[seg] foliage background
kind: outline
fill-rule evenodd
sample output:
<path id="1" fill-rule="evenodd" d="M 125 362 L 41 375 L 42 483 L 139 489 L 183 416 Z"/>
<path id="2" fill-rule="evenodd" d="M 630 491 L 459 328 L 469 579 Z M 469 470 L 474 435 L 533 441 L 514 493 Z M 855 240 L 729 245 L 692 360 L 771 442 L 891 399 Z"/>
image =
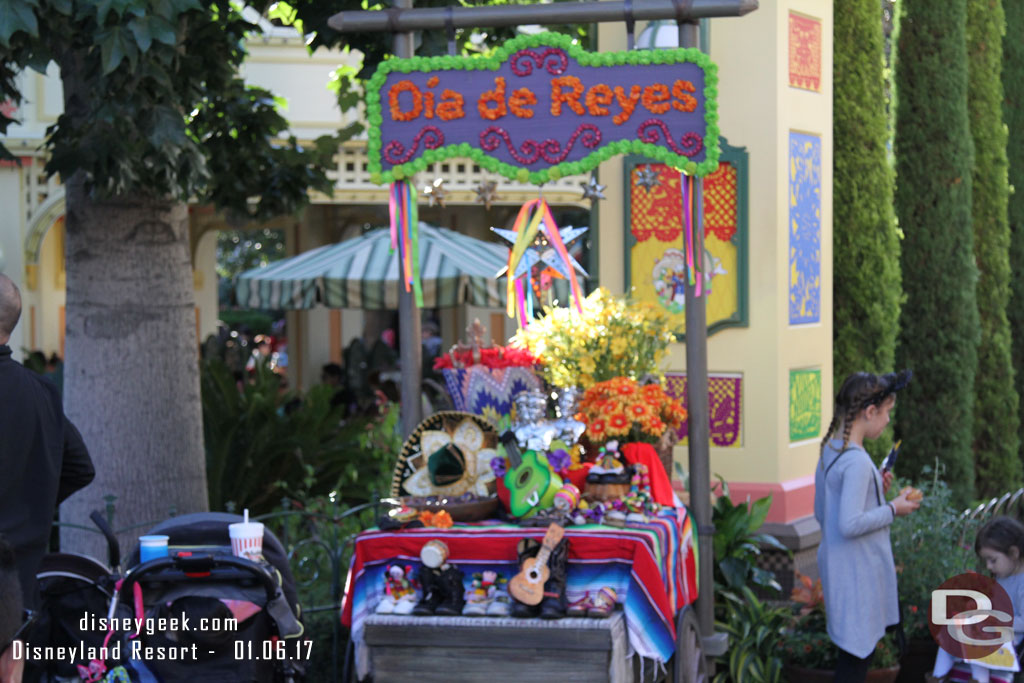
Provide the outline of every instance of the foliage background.
<path id="1" fill-rule="evenodd" d="M 893 178 L 886 147 L 888 138 L 882 24 L 879 5 L 875 0 L 848 0 L 834 13 L 833 120 L 834 158 L 833 198 L 833 302 L 833 350 L 834 386 L 838 389 L 846 377 L 855 371 L 890 372 L 893 367 L 902 292 L 900 269 L 900 247 L 893 210 Z M 889 432 L 870 446 L 876 455 L 886 452 L 892 442 Z"/>
<path id="2" fill-rule="evenodd" d="M 1016 38 L 1024 34 L 1024 2 L 1007 2 L 1004 6 L 1007 38 L 1002 41 L 1003 63 L 1002 67 L 1004 95 L 1003 102 L 1003 115 L 1008 132 L 1006 150 L 1008 161 L 1008 175 L 1011 191 L 1008 198 L 1009 248 L 1009 272 L 1019 275 L 1010 279 L 1010 294 L 1007 311 L 1012 341 L 1012 366 L 1016 369 L 1015 382 L 1018 398 L 1024 391 L 1024 373 L 1019 370 L 1024 367 L 1024 278 L 1018 276 L 1024 272 L 1024 43 Z M 1024 440 L 1024 427 L 1019 433 Z"/>
<path id="3" fill-rule="evenodd" d="M 901 264 L 906 299 L 901 314 L 896 366 L 911 368 L 916 375 L 898 405 L 897 435 L 902 438 L 901 472 L 918 474 L 935 454 L 942 454 L 957 502 L 967 504 L 975 491 L 972 455 L 974 395 L 979 322 L 976 295 L 977 269 L 975 265 L 971 219 L 972 151 L 967 107 L 966 0 L 950 0 L 939 4 L 930 0 L 903 0 L 896 43 L 895 90 L 896 213 L 904 236 Z"/>
<path id="4" fill-rule="evenodd" d="M 975 383 L 974 434 L 973 450 L 976 475 L 975 495 L 989 497 L 1020 486 L 1023 477 L 1019 448 L 1019 398 L 1015 385 L 1007 307 L 1010 296 L 1009 229 L 1008 224 L 1007 131 L 1003 123 L 1002 46 L 1004 18 L 1001 0 L 967 0 L 968 82 L 968 105 L 973 145 L 972 217 L 975 255 L 978 269 L 977 300 L 981 334 Z"/>

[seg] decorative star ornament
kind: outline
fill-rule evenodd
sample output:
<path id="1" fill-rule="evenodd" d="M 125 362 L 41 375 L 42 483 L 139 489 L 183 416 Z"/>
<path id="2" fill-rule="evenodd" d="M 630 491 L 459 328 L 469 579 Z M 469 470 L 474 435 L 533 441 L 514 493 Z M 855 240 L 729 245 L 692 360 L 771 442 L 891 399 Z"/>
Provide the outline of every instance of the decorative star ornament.
<path id="1" fill-rule="evenodd" d="M 579 183 L 582 189 L 584 200 L 588 200 L 595 201 L 605 199 L 603 192 L 607 186 L 598 184 L 596 177 L 592 175 L 588 180 L 589 181 Z"/>
<path id="2" fill-rule="evenodd" d="M 429 205 L 432 207 L 436 204 L 444 208 L 445 206 L 447 191 L 444 187 L 445 180 L 441 178 L 437 178 L 430 184 L 424 187 L 423 194 L 428 199 Z"/>
<path id="3" fill-rule="evenodd" d="M 486 210 L 490 209 L 493 202 L 500 198 L 496 194 L 497 183 L 494 181 L 482 181 L 475 190 L 477 197 L 477 202 L 484 204 Z"/>
<path id="4" fill-rule="evenodd" d="M 661 181 L 659 173 L 652 168 L 650 164 L 641 169 L 637 169 L 636 174 L 637 180 L 637 184 L 644 188 L 648 193 L 656 187 L 661 186 Z"/>
<path id="5" fill-rule="evenodd" d="M 528 274 L 535 265 L 541 264 L 542 270 L 553 269 L 557 277 L 568 279 L 570 266 L 585 277 L 589 276 L 579 263 L 569 254 L 569 265 L 560 257 L 551 242 L 549 230 L 546 224 L 542 222 L 539 230 L 533 241 L 523 254 L 516 267 L 513 277 L 517 278 Z M 575 228 L 570 226 L 558 229 L 558 233 L 566 249 L 590 229 L 586 227 Z M 495 228 L 490 229 L 511 246 L 516 243 L 517 231 Z"/>

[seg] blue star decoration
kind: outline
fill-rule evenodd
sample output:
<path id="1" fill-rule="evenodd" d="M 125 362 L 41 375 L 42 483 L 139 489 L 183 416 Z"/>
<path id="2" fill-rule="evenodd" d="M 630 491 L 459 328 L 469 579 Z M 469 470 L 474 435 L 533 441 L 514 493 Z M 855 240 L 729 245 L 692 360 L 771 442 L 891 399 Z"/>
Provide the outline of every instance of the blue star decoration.
<path id="1" fill-rule="evenodd" d="M 548 268 L 553 269 L 558 277 L 570 279 L 570 267 L 586 278 L 588 274 L 569 252 L 568 257 L 570 264 L 562 260 L 552 243 L 550 231 L 545 222 L 541 222 L 540 228 L 531 245 L 527 247 L 515 270 L 514 279 L 529 274 L 535 265 L 542 264 L 542 272 Z M 588 231 L 588 227 L 575 228 L 571 226 L 558 229 L 558 233 L 566 249 Z M 516 243 L 517 231 L 491 227 L 491 230 L 511 247 Z M 504 270 L 498 273 L 499 277 L 504 274 Z"/>

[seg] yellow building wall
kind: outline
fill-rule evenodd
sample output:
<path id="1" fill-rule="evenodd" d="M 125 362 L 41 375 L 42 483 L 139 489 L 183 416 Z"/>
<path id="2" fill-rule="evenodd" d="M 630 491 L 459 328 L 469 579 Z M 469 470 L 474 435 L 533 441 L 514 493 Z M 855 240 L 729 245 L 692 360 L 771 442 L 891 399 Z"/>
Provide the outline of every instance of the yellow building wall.
<path id="1" fill-rule="evenodd" d="M 749 155 L 748 292 L 749 327 L 722 329 L 708 338 L 708 374 L 742 373 L 741 446 L 731 448 L 710 448 L 710 470 L 723 476 L 737 490 L 753 493 L 798 490 L 799 505 L 779 512 L 777 522 L 806 510 L 821 431 L 816 436 L 790 442 L 790 369 L 812 368 L 820 371 L 821 425 L 831 419 L 832 335 L 832 211 L 832 5 L 811 0 L 766 3 L 746 17 L 710 20 L 710 55 L 719 68 L 720 129 L 731 145 L 746 148 Z M 789 319 L 790 273 L 790 131 L 811 134 L 820 137 L 820 293 L 819 322 L 791 326 Z M 623 249 L 625 235 L 623 161 L 617 158 L 600 166 L 600 182 L 607 185 L 607 200 L 599 203 L 600 249 L 600 278 L 602 285 L 620 293 L 626 288 Z M 820 21 L 820 83 L 817 92 L 790 86 L 790 12 Z M 602 24 L 598 30 L 601 51 L 625 50 L 626 36 L 622 25 Z M 686 365 L 684 344 L 673 345 L 667 370 L 683 373 Z M 686 470 L 688 457 L 685 447 L 676 447 L 675 458 Z"/>

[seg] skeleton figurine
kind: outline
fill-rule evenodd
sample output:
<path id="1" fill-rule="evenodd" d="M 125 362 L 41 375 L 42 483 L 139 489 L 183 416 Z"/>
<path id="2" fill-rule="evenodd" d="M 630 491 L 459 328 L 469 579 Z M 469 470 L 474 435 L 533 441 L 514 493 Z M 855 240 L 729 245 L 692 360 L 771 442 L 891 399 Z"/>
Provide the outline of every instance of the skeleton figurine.
<path id="1" fill-rule="evenodd" d="M 542 390 L 531 390 L 519 393 L 513 399 L 516 409 L 516 420 L 512 428 L 520 447 L 530 450 L 539 451 L 546 451 L 558 434 L 558 429 L 553 422 L 547 419 L 547 396 Z"/>
<path id="2" fill-rule="evenodd" d="M 575 419 L 579 394 L 579 389 L 574 386 L 560 389 L 556 403 L 556 410 L 557 418 L 554 422 L 554 426 L 559 430 L 556 437 L 567 445 L 572 445 L 577 443 L 587 427 L 584 423 Z"/>

